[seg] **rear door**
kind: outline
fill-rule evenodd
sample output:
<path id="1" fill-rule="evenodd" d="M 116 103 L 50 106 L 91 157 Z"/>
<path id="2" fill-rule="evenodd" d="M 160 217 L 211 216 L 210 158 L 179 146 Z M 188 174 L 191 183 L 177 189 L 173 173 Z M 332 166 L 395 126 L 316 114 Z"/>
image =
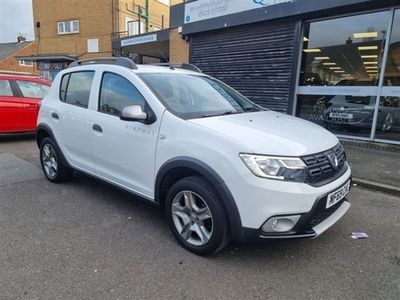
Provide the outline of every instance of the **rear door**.
<path id="1" fill-rule="evenodd" d="M 62 76 L 61 81 L 59 95 L 61 103 L 54 109 L 50 113 L 51 118 L 57 133 L 57 139 L 63 152 L 66 156 L 69 162 L 76 168 L 84 170 L 88 172 L 93 172 L 93 157 L 90 142 L 90 115 L 88 107 L 95 71 L 89 70 L 84 70 L 68 73 Z"/>
<path id="2" fill-rule="evenodd" d="M 40 83 L 24 80 L 16 80 L 15 82 L 20 92 L 21 96 L 20 100 L 22 104 L 23 109 L 22 118 L 22 125 L 26 131 L 34 131 L 36 128 L 37 118 L 40 106 L 40 101 L 47 95 L 49 91 L 49 87 Z"/>
<path id="3" fill-rule="evenodd" d="M 20 98 L 15 96 L 15 92 L 12 87 L 10 80 L 4 79 L 0 79 L 0 133 L 14 132 L 18 132 L 23 130 L 22 117 L 22 110 L 23 112 L 22 104 Z"/>

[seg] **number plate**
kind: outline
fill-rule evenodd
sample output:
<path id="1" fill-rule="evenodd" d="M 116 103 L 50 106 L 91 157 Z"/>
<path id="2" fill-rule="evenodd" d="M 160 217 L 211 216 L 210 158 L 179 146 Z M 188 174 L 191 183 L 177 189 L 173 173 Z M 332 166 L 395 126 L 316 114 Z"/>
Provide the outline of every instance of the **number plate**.
<path id="1" fill-rule="evenodd" d="M 350 188 L 350 182 L 349 180 L 346 184 L 334 192 L 329 194 L 327 198 L 327 201 L 326 208 L 328 208 L 334 205 L 346 197 L 346 196 L 349 192 Z"/>
<path id="2" fill-rule="evenodd" d="M 353 119 L 353 114 L 346 113 L 342 113 L 332 112 L 328 114 L 330 118 L 345 119 Z"/>

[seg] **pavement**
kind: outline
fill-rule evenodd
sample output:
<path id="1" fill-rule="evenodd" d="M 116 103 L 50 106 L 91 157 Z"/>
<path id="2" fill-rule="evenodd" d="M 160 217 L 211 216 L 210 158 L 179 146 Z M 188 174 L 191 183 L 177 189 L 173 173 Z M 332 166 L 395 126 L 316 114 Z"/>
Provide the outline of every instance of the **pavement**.
<path id="1" fill-rule="evenodd" d="M 352 206 L 348 213 L 333 227 L 315 240 L 276 241 L 265 244 L 232 244 L 216 255 L 208 257 L 200 257 L 187 252 L 176 243 L 166 224 L 162 215 L 157 209 L 120 190 L 76 172 L 71 181 L 63 184 L 52 184 L 45 179 L 39 167 L 38 152 L 34 139 L 29 137 L 0 139 L 0 299 L 254 299 L 400 299 L 400 202 L 398 197 L 358 187 L 353 188 L 350 195 Z M 353 240 L 350 236 L 353 231 L 362 231 L 369 235 L 369 239 Z"/>
<path id="2" fill-rule="evenodd" d="M 344 144 L 348 160 L 352 169 L 354 183 L 362 185 L 366 187 L 376 189 L 394 194 L 395 195 L 400 196 L 400 145 L 397 151 L 385 151 L 381 149 L 370 149 L 357 146 L 353 146 Z"/>

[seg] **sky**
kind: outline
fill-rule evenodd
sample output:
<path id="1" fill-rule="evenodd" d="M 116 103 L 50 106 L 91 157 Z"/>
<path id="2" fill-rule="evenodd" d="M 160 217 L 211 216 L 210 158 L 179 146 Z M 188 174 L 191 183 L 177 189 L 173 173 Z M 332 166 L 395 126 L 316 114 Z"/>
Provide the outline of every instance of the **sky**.
<path id="1" fill-rule="evenodd" d="M 0 0 L 0 43 L 11 42 L 17 41 L 17 37 L 20 33 L 26 35 L 27 40 L 34 40 L 33 25 L 32 4 L 32 0 Z"/>

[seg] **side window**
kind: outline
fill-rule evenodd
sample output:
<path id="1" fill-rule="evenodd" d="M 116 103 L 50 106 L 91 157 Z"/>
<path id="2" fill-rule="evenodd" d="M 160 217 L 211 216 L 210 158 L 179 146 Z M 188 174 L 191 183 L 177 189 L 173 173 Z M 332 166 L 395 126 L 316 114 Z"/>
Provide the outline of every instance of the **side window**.
<path id="1" fill-rule="evenodd" d="M 99 104 L 98 111 L 109 114 L 120 116 L 123 109 L 128 106 L 135 105 L 140 105 L 144 109 L 145 104 L 145 100 L 143 97 L 134 85 L 126 79 L 118 75 L 111 73 L 104 73 L 101 84 Z"/>
<path id="2" fill-rule="evenodd" d="M 45 85 L 39 83 L 27 81 L 16 81 L 16 82 L 20 89 L 22 93 L 23 97 L 36 98 L 42 99 L 43 98 L 47 95 L 49 91 L 49 87 Z"/>
<path id="3" fill-rule="evenodd" d="M 13 94 L 10 83 L 8 80 L 0 80 L 0 96 L 13 96 Z"/>
<path id="4" fill-rule="evenodd" d="M 82 71 L 78 72 L 70 73 L 69 76 L 66 75 L 62 78 L 60 94 L 60 100 L 66 103 L 74 105 L 85 108 L 89 107 L 88 106 L 89 100 L 92 83 L 94 77 L 95 71 Z"/>
<path id="5" fill-rule="evenodd" d="M 59 96 L 61 101 L 64 102 L 65 102 L 66 95 L 68 82 L 69 80 L 70 74 L 65 74 L 62 78 L 60 87 L 60 91 Z"/>

